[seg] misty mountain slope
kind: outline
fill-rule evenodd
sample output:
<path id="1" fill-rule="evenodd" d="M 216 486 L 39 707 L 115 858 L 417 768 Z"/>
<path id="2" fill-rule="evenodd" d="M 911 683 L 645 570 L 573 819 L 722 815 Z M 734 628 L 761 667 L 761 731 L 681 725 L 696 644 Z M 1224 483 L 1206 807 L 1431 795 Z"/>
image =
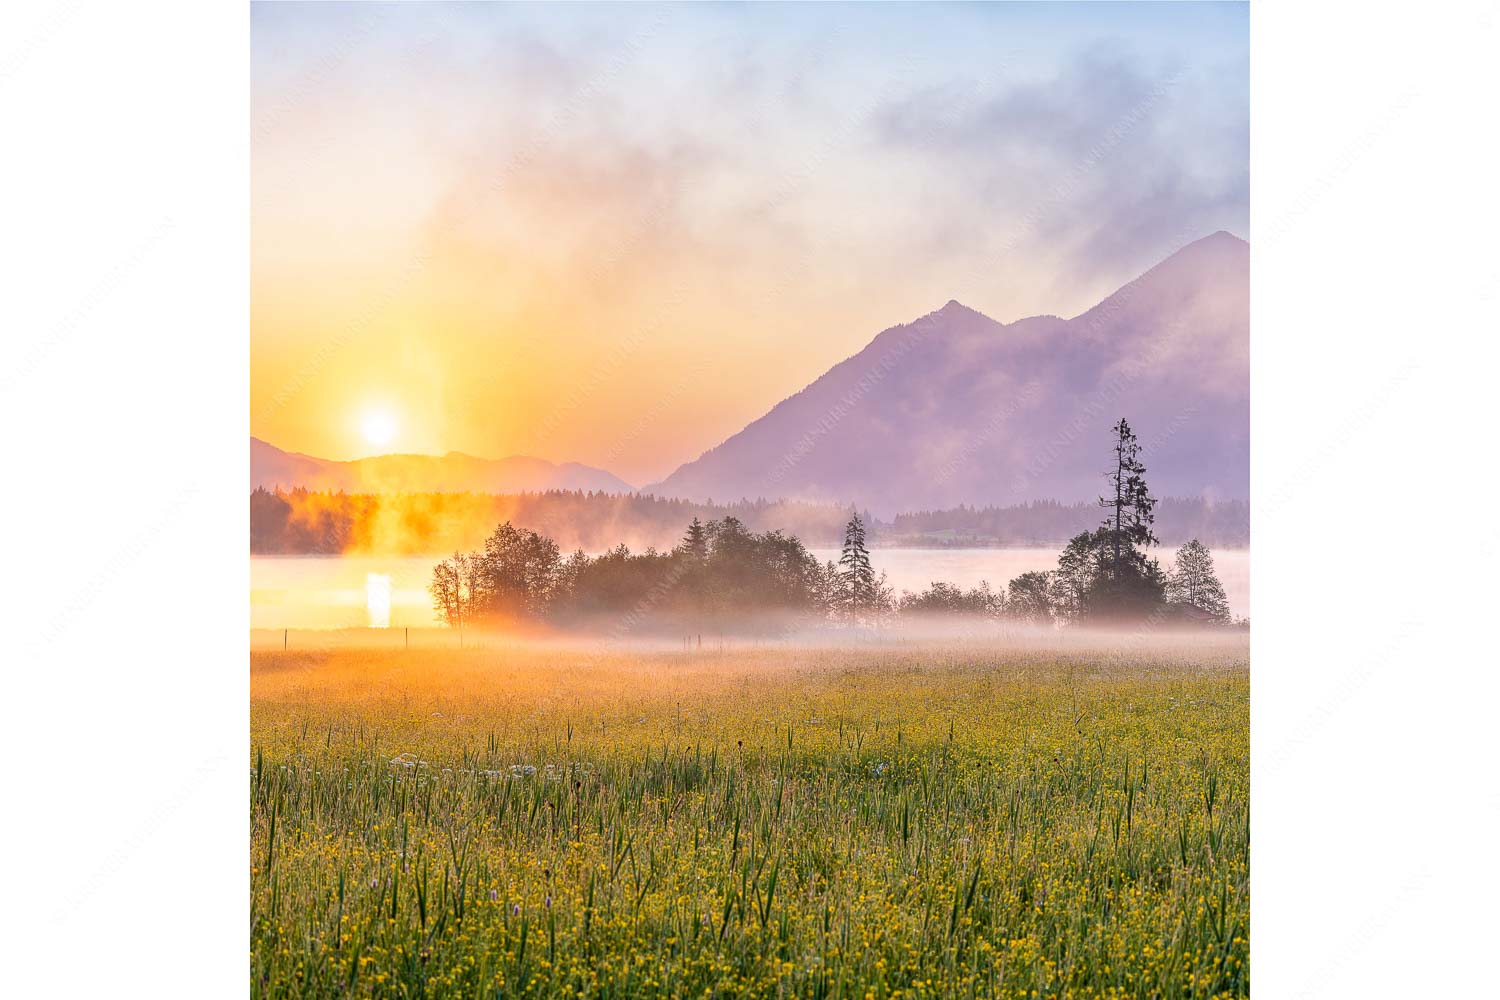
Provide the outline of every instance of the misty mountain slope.
<path id="1" fill-rule="evenodd" d="M 1246 499 L 1249 479 L 1248 243 L 1222 231 L 1186 246 L 1091 309 L 1071 320 L 1042 315 L 1004 325 L 954 301 L 908 325 L 893 327 L 738 433 L 646 490 L 695 500 L 776 497 L 856 503 L 879 514 L 971 504 L 1011 504 L 1037 499 L 1086 500 L 1102 492 L 1110 447 L 1109 425 L 1124 415 L 1144 445 L 1149 484 L 1157 495 Z"/>
<path id="2" fill-rule="evenodd" d="M 251 487 L 281 488 L 305 487 L 311 490 L 375 493 L 388 492 L 460 492 L 517 493 L 558 489 L 630 493 L 634 487 L 606 471 L 575 463 L 557 464 L 533 457 L 517 456 L 494 460 L 453 452 L 440 456 L 416 455 L 387 455 L 346 462 L 327 460 L 285 451 L 251 437 Z"/>

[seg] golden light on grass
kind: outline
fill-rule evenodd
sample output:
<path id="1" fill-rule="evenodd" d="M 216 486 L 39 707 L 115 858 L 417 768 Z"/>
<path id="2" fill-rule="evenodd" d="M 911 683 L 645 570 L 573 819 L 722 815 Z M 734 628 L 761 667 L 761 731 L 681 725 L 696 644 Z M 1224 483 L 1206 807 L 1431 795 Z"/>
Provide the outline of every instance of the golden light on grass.
<path id="1" fill-rule="evenodd" d="M 278 651 L 251 653 L 251 996 L 741 996 L 1234 997 L 1248 994 L 1248 642 L 1242 634 L 1169 641 L 1060 637 L 1045 649 L 961 642 L 916 648 L 752 648 L 705 655 L 502 641 L 480 649 Z"/>

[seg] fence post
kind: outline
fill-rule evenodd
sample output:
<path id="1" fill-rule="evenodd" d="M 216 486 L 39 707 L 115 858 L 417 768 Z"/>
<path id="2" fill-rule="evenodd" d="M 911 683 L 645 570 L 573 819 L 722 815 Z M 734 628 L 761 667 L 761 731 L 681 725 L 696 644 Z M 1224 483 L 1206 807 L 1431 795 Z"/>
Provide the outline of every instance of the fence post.
<path id="1" fill-rule="evenodd" d="M 289 629 L 284 629 L 283 644 L 283 649 L 284 653 L 287 650 L 288 636 Z"/>

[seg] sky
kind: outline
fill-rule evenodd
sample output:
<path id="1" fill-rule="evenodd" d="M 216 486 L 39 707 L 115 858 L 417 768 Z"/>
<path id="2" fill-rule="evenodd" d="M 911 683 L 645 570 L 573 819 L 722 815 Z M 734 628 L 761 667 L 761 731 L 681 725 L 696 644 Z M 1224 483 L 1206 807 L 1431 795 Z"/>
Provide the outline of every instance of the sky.
<path id="1" fill-rule="evenodd" d="M 886 330 L 958 300 L 1004 323 L 1036 314 L 1076 315 L 1191 240 L 1222 229 L 1249 238 L 1248 10 L 1242 4 L 706 5 L 253 4 L 252 8 L 251 433 L 282 448 L 340 460 L 387 452 L 527 455 L 604 467 L 639 487 L 722 441 Z"/>

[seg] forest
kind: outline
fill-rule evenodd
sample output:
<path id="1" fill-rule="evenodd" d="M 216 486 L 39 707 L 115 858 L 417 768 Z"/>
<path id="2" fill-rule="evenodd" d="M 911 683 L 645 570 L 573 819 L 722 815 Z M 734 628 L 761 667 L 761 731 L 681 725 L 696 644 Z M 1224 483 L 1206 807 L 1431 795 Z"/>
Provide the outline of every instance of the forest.
<path id="1" fill-rule="evenodd" d="M 299 488 L 288 491 L 257 489 L 250 495 L 250 552 L 261 555 L 432 555 L 479 546 L 496 524 L 507 521 L 555 540 L 562 549 L 602 552 L 622 543 L 636 549 L 673 547 L 691 518 L 707 522 L 730 517 L 752 532 L 781 530 L 818 549 L 840 546 L 851 507 L 795 501 L 745 500 L 733 503 L 703 503 L 644 494 L 556 491 L 502 495 L 469 493 L 357 494 L 314 492 Z M 1060 543 L 1096 526 L 1097 506 L 1088 502 L 1065 504 L 1050 500 L 1003 507 L 962 506 L 946 510 L 901 513 L 886 522 L 861 511 L 870 546 L 924 548 L 1030 546 Z M 1240 548 L 1249 544 L 1249 506 L 1240 500 L 1210 503 L 1200 499 L 1165 498 L 1157 503 L 1155 529 L 1163 544 L 1176 545 L 1195 538 L 1210 546 Z"/>
<path id="2" fill-rule="evenodd" d="M 650 547 L 635 553 L 622 543 L 594 557 L 580 549 L 565 558 L 556 540 L 506 520 L 486 538 L 482 550 L 456 554 L 436 565 L 430 590 L 438 616 L 450 626 L 552 626 L 652 632 L 752 631 L 820 627 L 873 627 L 938 619 L 1007 621 L 1030 626 L 1163 624 L 1217 626 L 1233 625 L 1209 548 L 1196 538 L 1181 545 L 1169 571 L 1146 553 L 1159 540 L 1154 531 L 1156 502 L 1146 485 L 1139 444 L 1125 419 L 1115 426 L 1114 467 L 1108 476 L 1109 492 L 1097 502 L 1107 515 L 1095 528 L 1076 533 L 1061 551 L 1055 571 L 1022 573 L 1001 590 L 985 584 L 968 590 L 936 580 L 923 592 L 897 594 L 872 567 L 866 523 L 857 511 L 845 523 L 839 560 L 820 563 L 796 536 L 774 529 L 757 533 L 732 514 L 706 522 L 694 517 L 677 543 L 665 551 Z"/>

